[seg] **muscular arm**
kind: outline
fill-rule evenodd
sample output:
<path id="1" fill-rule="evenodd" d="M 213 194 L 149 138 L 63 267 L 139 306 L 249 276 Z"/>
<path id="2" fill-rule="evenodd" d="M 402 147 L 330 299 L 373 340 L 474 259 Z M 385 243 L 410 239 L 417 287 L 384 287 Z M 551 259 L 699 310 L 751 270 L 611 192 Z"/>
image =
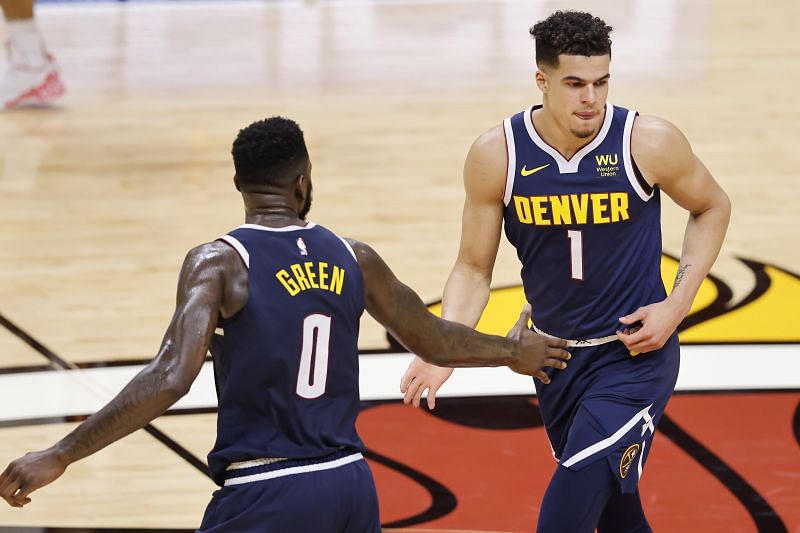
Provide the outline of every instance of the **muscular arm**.
<path id="1" fill-rule="evenodd" d="M 632 155 L 649 183 L 660 188 L 678 204 L 690 213 L 685 231 L 679 267 L 671 294 L 664 303 L 666 309 L 657 316 L 664 324 L 663 331 L 654 331 L 648 327 L 622 339 L 634 351 L 649 351 L 660 347 L 689 311 L 696 293 L 718 255 L 727 229 L 731 209 L 728 197 L 703 164 L 693 152 L 685 136 L 673 125 L 659 118 L 644 116 L 638 118 L 634 125 L 632 137 Z"/>
<path id="2" fill-rule="evenodd" d="M 442 315 L 444 319 L 452 320 L 474 327 L 478 322 L 489 298 L 491 277 L 499 245 L 503 214 L 503 204 L 507 159 L 505 140 L 502 126 L 498 126 L 480 136 L 471 147 L 464 166 L 464 184 L 466 196 L 462 216 L 461 240 L 457 258 L 444 290 L 442 306 Z"/>
<path id="3" fill-rule="evenodd" d="M 161 414 L 189 391 L 205 360 L 211 337 L 215 329 L 222 302 L 223 286 L 223 272 L 219 254 L 214 251 L 218 244 L 213 243 L 190 250 L 180 272 L 175 311 L 162 341 L 160 349 L 153 361 L 134 377 L 112 401 L 88 419 L 60 442 L 56 446 L 67 465 L 99 450 L 111 443 L 142 427 Z"/>
<path id="4" fill-rule="evenodd" d="M 485 335 L 463 325 L 438 318 L 430 312 L 415 292 L 398 280 L 379 255 L 363 242 L 351 241 L 364 277 L 366 310 L 408 349 L 426 361 L 441 366 L 459 367 L 512 365 L 519 359 L 519 343 L 515 340 L 501 337 Z"/>
<path id="5" fill-rule="evenodd" d="M 187 392 L 202 367 L 222 306 L 225 289 L 225 265 L 234 262 L 235 251 L 221 243 L 210 243 L 193 249 L 186 257 L 180 273 L 176 308 L 157 355 L 151 363 L 132 379 L 114 399 L 50 449 L 29 454 L 11 463 L 0 477 L 0 495 L 13 506 L 21 506 L 29 502 L 28 493 L 51 482 L 63 473 L 68 465 L 89 455 L 141 428 L 161 414 Z"/>
<path id="6" fill-rule="evenodd" d="M 507 162 L 507 154 L 503 126 L 499 125 L 480 136 L 471 147 L 464 166 L 464 184 L 466 196 L 462 216 L 462 230 L 458 256 L 444 289 L 442 311 L 443 318 L 474 327 L 478 322 L 489 299 L 491 279 L 500 239 L 503 211 L 503 200 Z M 435 397 L 439 388 L 451 375 L 452 369 L 436 368 L 416 358 L 402 377 L 400 388 L 404 395 L 404 402 L 418 406 L 424 392 L 428 390 L 428 404 L 431 409 L 435 407 Z"/>

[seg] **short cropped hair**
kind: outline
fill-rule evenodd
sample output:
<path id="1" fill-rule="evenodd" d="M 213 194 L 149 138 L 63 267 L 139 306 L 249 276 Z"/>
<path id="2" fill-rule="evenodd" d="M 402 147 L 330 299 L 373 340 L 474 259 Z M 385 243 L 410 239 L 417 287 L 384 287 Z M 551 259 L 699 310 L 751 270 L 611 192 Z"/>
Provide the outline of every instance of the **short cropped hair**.
<path id="1" fill-rule="evenodd" d="M 240 130 L 233 144 L 232 153 L 237 180 L 241 189 L 245 191 L 249 188 L 260 186 L 286 186 L 306 169 L 309 157 L 303 133 L 298 124 L 292 120 L 277 115 L 255 122 Z"/>
<path id="2" fill-rule="evenodd" d="M 612 30 L 603 20 L 585 12 L 573 11 L 557 11 L 545 19 L 539 22 L 529 29 L 530 33 L 535 40 L 536 62 L 539 67 L 546 66 L 557 68 L 559 64 L 558 56 L 562 54 L 571 55 L 594 56 L 611 54 L 611 43 L 610 34 Z"/>

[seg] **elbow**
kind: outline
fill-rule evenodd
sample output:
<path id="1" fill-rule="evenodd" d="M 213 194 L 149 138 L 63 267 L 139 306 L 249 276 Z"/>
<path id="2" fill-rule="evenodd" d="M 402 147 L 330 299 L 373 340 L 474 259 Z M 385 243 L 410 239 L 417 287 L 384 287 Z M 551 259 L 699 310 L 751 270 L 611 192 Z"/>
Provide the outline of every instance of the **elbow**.
<path id="1" fill-rule="evenodd" d="M 189 391 L 191 387 L 191 381 L 184 379 L 180 376 L 168 376 L 166 380 L 164 381 L 163 392 L 174 402 L 185 396 Z"/>
<path id="2" fill-rule="evenodd" d="M 152 383 L 156 384 L 157 393 L 167 400 L 172 404 L 187 394 L 191 388 L 192 380 L 188 379 L 179 372 L 177 368 L 172 368 L 158 365 L 149 369 L 151 376 Z"/>

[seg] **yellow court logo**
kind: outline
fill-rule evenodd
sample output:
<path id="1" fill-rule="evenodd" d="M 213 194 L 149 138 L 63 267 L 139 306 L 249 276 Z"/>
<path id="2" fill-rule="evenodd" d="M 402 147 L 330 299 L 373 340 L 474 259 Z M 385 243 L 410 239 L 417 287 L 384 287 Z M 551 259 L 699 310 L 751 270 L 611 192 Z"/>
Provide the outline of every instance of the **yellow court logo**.
<path id="1" fill-rule="evenodd" d="M 625 451 L 621 459 L 619 468 L 621 477 L 624 478 L 628 475 L 630 469 L 635 459 L 639 455 L 640 444 L 633 444 Z"/>
<path id="2" fill-rule="evenodd" d="M 526 177 L 531 175 L 541 170 L 550 166 L 550 164 L 546 164 L 541 166 L 528 170 L 524 164 L 520 172 L 523 177 Z"/>

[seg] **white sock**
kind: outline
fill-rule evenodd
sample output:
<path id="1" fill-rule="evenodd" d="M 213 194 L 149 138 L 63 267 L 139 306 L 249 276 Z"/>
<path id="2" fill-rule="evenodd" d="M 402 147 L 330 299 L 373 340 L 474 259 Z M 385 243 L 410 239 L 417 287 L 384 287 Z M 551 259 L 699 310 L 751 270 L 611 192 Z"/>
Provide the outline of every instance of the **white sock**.
<path id="1" fill-rule="evenodd" d="M 26 20 L 16 20 L 7 22 L 7 28 L 11 50 L 11 60 L 13 64 L 30 66 L 34 68 L 43 66 L 47 60 L 44 44 L 33 19 Z"/>

